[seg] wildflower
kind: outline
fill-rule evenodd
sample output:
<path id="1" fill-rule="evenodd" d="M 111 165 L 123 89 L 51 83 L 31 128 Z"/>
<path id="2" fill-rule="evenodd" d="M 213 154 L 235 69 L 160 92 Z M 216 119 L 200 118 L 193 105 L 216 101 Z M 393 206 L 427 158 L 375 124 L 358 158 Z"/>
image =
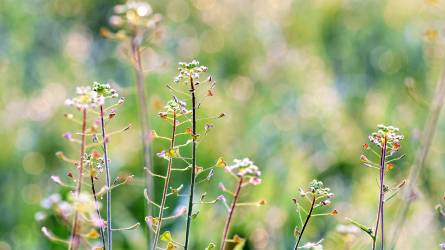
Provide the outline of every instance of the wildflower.
<path id="1" fill-rule="evenodd" d="M 355 234 L 359 233 L 359 229 L 356 227 L 352 225 L 345 225 L 341 224 L 336 227 L 336 231 L 341 234 Z"/>
<path id="2" fill-rule="evenodd" d="M 204 127 L 206 136 L 207 134 L 210 130 L 211 129 L 215 126 L 212 124 L 206 124 Z"/>
<path id="3" fill-rule="evenodd" d="M 68 132 L 66 134 L 65 132 L 63 136 L 66 140 L 71 141 L 72 139 L 72 134 Z"/>
<path id="4" fill-rule="evenodd" d="M 111 88 L 110 84 L 103 84 L 98 82 L 94 82 L 93 85 L 92 90 L 96 92 L 99 96 L 106 97 L 116 98 L 119 96 L 115 89 Z"/>
<path id="5" fill-rule="evenodd" d="M 105 160 L 100 155 L 97 151 L 94 151 L 90 154 L 85 154 L 84 159 L 84 163 L 86 166 L 90 166 L 90 171 L 92 171 L 92 176 L 95 176 L 97 170 L 100 174 L 101 173 L 104 171 L 105 164 Z"/>
<path id="6" fill-rule="evenodd" d="M 300 247 L 299 247 L 302 237 L 309 222 L 312 216 L 336 216 L 339 212 L 335 209 L 328 213 L 317 213 L 317 211 L 323 208 L 332 204 L 330 198 L 334 197 L 334 194 L 330 190 L 330 189 L 324 186 L 323 182 L 313 179 L 309 184 L 308 190 L 304 191 L 301 187 L 299 190 L 299 197 L 304 197 L 307 199 L 297 198 L 293 198 L 292 200 L 297 206 L 297 211 L 300 217 L 300 222 L 297 226 L 294 234 L 297 239 L 294 249 L 323 249 L 321 244 L 322 240 L 316 243 L 312 243 L 310 242 Z M 304 224 L 301 218 L 302 211 L 309 211 L 307 214 Z M 304 204 L 310 202 L 310 210 L 304 210 Z M 317 201 L 321 199 L 323 200 L 318 203 Z"/>
<path id="7" fill-rule="evenodd" d="M 40 212 L 36 212 L 34 216 L 35 220 L 39 222 L 39 221 L 43 221 L 47 216 L 44 212 L 38 211 Z"/>
<path id="8" fill-rule="evenodd" d="M 387 169 L 385 170 L 390 171 L 394 168 L 394 164 L 392 163 L 388 163 L 386 166 Z"/>
<path id="9" fill-rule="evenodd" d="M 330 189 L 329 188 L 325 188 L 323 182 L 315 180 L 314 180 L 310 182 L 309 189 L 311 193 L 318 195 L 328 195 L 330 191 Z"/>
<path id="10" fill-rule="evenodd" d="M 87 234 L 86 237 L 90 239 L 95 239 L 99 238 L 99 233 L 97 232 L 98 231 L 92 228 Z"/>
<path id="11" fill-rule="evenodd" d="M 105 29 L 100 30 L 103 36 L 119 39 L 121 40 L 130 37 L 140 36 L 155 31 L 158 25 L 161 20 L 161 16 L 158 14 L 153 14 L 153 11 L 151 7 L 148 3 L 141 1 L 128 1 L 127 3 L 114 6 L 114 15 L 110 17 L 109 22 L 112 26 L 119 30 L 114 34 L 110 31 Z M 140 37 L 141 41 L 144 37 Z"/>
<path id="12" fill-rule="evenodd" d="M 55 204 L 61 201 L 61 197 L 60 194 L 56 193 L 55 193 L 46 198 L 41 201 L 40 205 L 44 208 L 48 209 L 52 207 Z"/>
<path id="13" fill-rule="evenodd" d="M 175 112 L 183 114 L 189 113 L 190 111 L 186 109 L 186 102 L 181 100 L 176 97 L 174 97 L 174 99 L 169 101 L 165 107 L 166 111 L 166 112 L 163 113 L 171 113 Z"/>
<path id="14" fill-rule="evenodd" d="M 166 157 L 166 152 L 167 151 L 163 150 L 155 155 L 157 155 L 157 156 L 161 158 L 168 159 L 167 155 Z"/>
<path id="15" fill-rule="evenodd" d="M 320 204 L 322 206 L 327 206 L 331 204 L 331 201 L 328 199 L 321 201 Z"/>
<path id="16" fill-rule="evenodd" d="M 303 249 L 319 250 L 323 250 L 323 247 L 321 243 L 322 243 L 323 239 L 317 242 L 308 242 L 301 247 Z"/>
<path id="17" fill-rule="evenodd" d="M 196 85 L 200 83 L 195 81 L 199 81 L 200 75 L 202 73 L 207 71 L 209 69 L 205 66 L 199 66 L 199 61 L 195 60 L 192 60 L 194 61 L 188 63 L 184 62 L 180 62 L 178 68 L 179 74 L 175 77 L 174 82 L 175 83 L 186 82 L 187 84 L 190 78 L 194 80 Z"/>
<path id="18" fill-rule="evenodd" d="M 237 159 L 233 160 L 233 164 L 225 166 L 225 170 L 238 178 L 238 182 L 236 186 L 232 192 L 229 193 L 233 196 L 230 207 L 226 202 L 225 196 L 221 195 L 216 199 L 222 200 L 228 212 L 224 229 L 221 244 L 221 249 L 225 249 L 225 245 L 227 241 L 228 231 L 229 233 L 230 225 L 232 220 L 232 216 L 237 206 L 249 205 L 252 206 L 261 206 L 266 204 L 266 200 L 261 200 L 257 202 L 239 203 L 238 200 L 240 196 L 241 189 L 248 184 L 254 185 L 258 185 L 261 183 L 261 179 L 259 177 L 261 173 L 258 168 L 251 160 L 247 158 L 243 158 L 242 160 Z M 244 239 L 239 238 L 236 234 L 230 242 L 244 244 Z M 219 186 L 222 191 L 228 192 L 224 185 L 220 183 Z"/>
<path id="19" fill-rule="evenodd" d="M 262 180 L 260 178 L 256 177 L 252 177 L 249 179 L 249 183 L 253 185 L 257 185 L 261 184 Z"/>
<path id="20" fill-rule="evenodd" d="M 226 166 L 226 170 L 235 174 L 236 176 L 241 177 L 247 176 L 252 177 L 257 177 L 261 176 L 261 172 L 257 166 L 249 159 L 245 158 L 241 160 L 237 159 L 234 160 L 232 165 L 230 165 Z M 256 182 L 260 181 L 261 180 L 257 179 Z"/>
<path id="21" fill-rule="evenodd" d="M 365 155 L 361 155 L 360 158 L 361 161 L 366 163 L 370 161 L 369 160 Z"/>
<path id="22" fill-rule="evenodd" d="M 219 157 L 216 163 L 216 166 L 221 167 L 225 167 L 226 165 L 226 164 L 223 158 L 221 157 Z"/>
<path id="23" fill-rule="evenodd" d="M 104 104 L 105 97 L 101 96 L 89 86 L 82 86 L 76 88 L 76 92 L 77 96 L 71 99 L 67 99 L 64 104 L 68 106 L 73 106 L 79 110 L 83 110 L 97 107 Z"/>
<path id="24" fill-rule="evenodd" d="M 398 151 L 400 147 L 400 142 L 404 139 L 404 135 L 398 134 L 399 130 L 398 128 L 392 126 L 388 126 L 382 125 L 381 124 L 376 127 L 378 127 L 378 131 L 373 133 L 369 136 L 369 140 L 378 146 L 378 147 L 383 148 L 386 139 L 386 144 L 388 149 L 391 149 L 391 155 L 397 151 Z"/>

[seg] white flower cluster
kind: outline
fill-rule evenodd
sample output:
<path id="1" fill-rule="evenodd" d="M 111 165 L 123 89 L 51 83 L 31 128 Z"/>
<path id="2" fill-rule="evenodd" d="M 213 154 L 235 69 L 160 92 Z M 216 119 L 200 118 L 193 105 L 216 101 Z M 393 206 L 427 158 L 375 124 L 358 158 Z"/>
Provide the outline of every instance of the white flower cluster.
<path id="1" fill-rule="evenodd" d="M 105 97 L 100 95 L 89 86 L 81 86 L 76 88 L 76 92 L 77 96 L 71 99 L 67 99 L 64 104 L 68 106 L 73 106 L 80 110 L 84 110 L 92 108 L 96 108 L 101 105 L 103 105 L 105 101 Z"/>
<path id="2" fill-rule="evenodd" d="M 200 62 L 196 60 L 192 60 L 194 61 L 188 63 L 184 62 L 181 62 L 177 65 L 179 65 L 178 69 L 179 73 L 174 79 L 174 83 L 179 83 L 184 80 L 186 81 L 191 77 L 195 82 L 195 84 L 200 84 L 195 81 L 198 81 L 200 77 L 200 74 L 207 71 L 209 67 L 203 66 L 199 66 Z"/>
<path id="3" fill-rule="evenodd" d="M 233 164 L 226 166 L 226 170 L 233 173 L 238 176 L 241 177 L 247 176 L 252 177 L 257 177 L 261 176 L 261 172 L 257 166 L 248 158 L 245 158 L 241 160 L 237 159 L 234 159 Z"/>
<path id="4" fill-rule="evenodd" d="M 84 110 L 92 108 L 96 108 L 100 106 L 105 104 L 105 98 L 116 98 L 120 95 L 108 84 L 102 84 L 97 82 L 93 82 L 92 87 L 88 86 L 81 86 L 76 88 L 76 92 L 77 96 L 74 97 L 65 101 L 65 105 L 74 107 L 80 110 Z"/>
<path id="5" fill-rule="evenodd" d="M 157 26 L 161 19 L 161 16 L 158 14 L 153 14 L 153 11 L 151 7 L 148 3 L 140 1 L 128 1 L 127 3 L 114 6 L 114 14 L 109 20 L 111 25 L 117 28 L 129 29 L 126 32 L 134 32 L 138 29 L 149 30 L 154 30 Z"/>

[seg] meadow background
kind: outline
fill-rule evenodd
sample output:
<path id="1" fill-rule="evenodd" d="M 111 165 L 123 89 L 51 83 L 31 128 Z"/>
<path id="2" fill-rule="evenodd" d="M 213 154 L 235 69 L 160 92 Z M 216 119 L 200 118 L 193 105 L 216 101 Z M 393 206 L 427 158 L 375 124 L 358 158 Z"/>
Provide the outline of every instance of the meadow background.
<path id="1" fill-rule="evenodd" d="M 389 1 L 339 0 L 150 0 L 154 11 L 163 15 L 161 37 L 145 50 L 143 56 L 152 127 L 160 133 L 168 130 L 155 114 L 171 96 L 165 85 L 171 82 L 176 74 L 176 62 L 197 59 L 209 68 L 217 82 L 216 96 L 205 104 L 205 112 L 210 115 L 225 113 L 226 117 L 215 122 L 215 127 L 199 146 L 198 165 L 212 164 L 221 155 L 228 161 L 246 156 L 254 160 L 263 172 L 263 184 L 244 193 L 243 200 L 267 199 L 268 205 L 237 212 L 233 230 L 248 240 L 246 249 L 288 249 L 295 243 L 292 233 L 297 218 L 291 198 L 314 177 L 322 180 L 336 193 L 335 206 L 340 213 L 334 218 L 314 219 L 303 241 L 324 239 L 325 249 L 347 249 L 346 244 L 351 244 L 353 249 L 367 249 L 371 241 L 363 234 L 345 236 L 335 231 L 337 225 L 346 223 L 344 217 L 351 217 L 367 224 L 374 224 L 378 201 L 377 172 L 361 166 L 359 158 L 369 135 L 379 123 L 397 126 L 405 136 L 401 150 L 406 156 L 387 177 L 388 184 L 395 184 L 407 177 L 412 164 L 433 95 L 444 66 L 444 1 L 393 0 Z M 63 133 L 79 129 L 63 118 L 65 98 L 71 97 L 76 85 L 88 85 L 94 81 L 113 83 L 127 100 L 120 110 L 112 126 L 116 129 L 132 124 L 130 131 L 116 137 L 110 145 L 112 176 L 133 174 L 137 177 L 134 184 L 116 189 L 113 194 L 113 218 L 118 227 L 140 222 L 144 224 L 143 172 L 133 71 L 122 46 L 99 36 L 100 27 L 109 27 L 108 20 L 117 1 L 103 0 L 0 0 L 0 212 L 0 249 L 62 249 L 66 247 L 51 243 L 40 233 L 40 226 L 46 225 L 59 235 L 68 237 L 68 232 L 53 220 L 37 222 L 34 215 L 41 210 L 40 200 L 61 189 L 49 180 L 52 174 L 64 175 L 69 167 L 54 155 L 60 150 L 75 156 L 78 149 L 63 139 Z M 437 249 L 445 237 L 442 228 L 445 222 L 433 208 L 443 200 L 445 172 L 444 167 L 444 122 L 441 118 L 424 170 L 419 180 L 418 198 L 413 205 L 399 241 L 398 249 Z M 211 207 L 201 206 L 199 218 L 193 222 L 192 249 L 203 249 L 210 241 L 219 242 L 225 215 L 221 203 Z M 145 224 L 140 229 L 114 234 L 115 249 L 142 249 L 146 245 L 145 232 Z M 390 233 L 400 202 L 396 199 L 386 205 L 386 225 Z M 227 178 L 217 172 L 217 179 L 199 188 L 214 197 L 218 194 L 217 181 Z M 167 226 L 175 234 L 182 235 L 185 218 Z M 163 142 L 155 141 L 153 151 L 158 152 L 166 147 Z M 155 168 L 162 169 L 166 162 L 155 158 Z M 185 181 L 176 178 L 174 185 Z"/>

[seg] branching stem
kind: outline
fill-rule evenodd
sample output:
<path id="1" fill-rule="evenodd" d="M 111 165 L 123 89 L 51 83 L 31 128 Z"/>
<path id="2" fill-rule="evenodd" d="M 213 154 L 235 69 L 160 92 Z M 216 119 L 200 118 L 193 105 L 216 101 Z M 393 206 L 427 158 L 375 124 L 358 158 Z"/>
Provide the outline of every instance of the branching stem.
<path id="1" fill-rule="evenodd" d="M 173 157 L 170 157 L 168 161 L 168 167 L 163 189 L 162 197 L 159 214 L 158 219 L 158 224 L 156 230 L 153 247 L 154 248 L 151 249 L 156 250 L 161 228 L 162 227 L 163 215 L 165 205 L 167 197 L 168 188 L 172 170 Z M 171 140 L 170 148 L 173 149 L 175 145 L 174 146 L 176 134 L 176 111 L 174 111 L 173 114 L 173 122 Z"/>
<path id="2" fill-rule="evenodd" d="M 387 138 L 385 134 L 383 147 L 381 148 L 380 161 L 380 179 L 379 202 L 377 218 L 374 234 L 372 249 L 375 250 L 376 246 L 377 237 L 379 226 L 379 220 L 381 223 L 381 250 L 385 249 L 384 248 L 384 180 L 385 162 L 386 156 L 387 142 Z"/>
<path id="3" fill-rule="evenodd" d="M 297 250 L 300 242 L 302 238 L 304 232 L 306 228 L 313 211 L 316 200 L 315 196 L 314 195 L 311 202 L 311 206 L 310 209 L 303 226 L 300 234 L 299 235 L 298 239 L 295 245 L 295 248 L 293 249 Z"/>
<path id="4" fill-rule="evenodd" d="M 238 184 L 237 184 L 232 203 L 229 211 L 228 216 L 225 223 L 222 240 L 220 250 L 224 250 L 225 249 L 225 245 L 227 238 L 229 232 L 230 226 L 234 212 L 236 205 L 241 189 L 243 182 L 243 178 L 241 177 L 240 176 L 239 180 Z"/>

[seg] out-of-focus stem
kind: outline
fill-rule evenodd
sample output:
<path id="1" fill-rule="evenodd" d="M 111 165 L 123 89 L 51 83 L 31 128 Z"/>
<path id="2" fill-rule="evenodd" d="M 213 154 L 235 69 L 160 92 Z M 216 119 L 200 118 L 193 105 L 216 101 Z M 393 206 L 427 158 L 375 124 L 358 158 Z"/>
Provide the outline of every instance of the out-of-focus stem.
<path id="1" fill-rule="evenodd" d="M 101 128 L 102 134 L 103 148 L 104 160 L 106 176 L 106 183 L 107 191 L 106 198 L 107 196 L 106 206 L 106 210 L 107 216 L 106 214 L 107 222 L 107 246 L 109 250 L 112 250 L 112 232 L 111 227 L 112 229 L 111 220 L 111 203 L 112 199 L 111 194 L 111 178 L 109 164 L 108 160 L 107 141 L 108 141 L 106 135 L 104 120 L 104 114 L 103 107 L 101 104 L 100 109 Z"/>
<path id="2" fill-rule="evenodd" d="M 244 178 L 240 177 L 239 181 L 236 187 L 236 189 L 234 193 L 234 197 L 230 208 L 228 216 L 226 220 L 223 232 L 223 235 L 220 250 L 224 250 L 226 241 L 227 240 L 227 236 L 229 232 L 230 226 L 234 212 L 236 205 L 241 189 L 243 183 L 243 179 Z"/>
<path id="3" fill-rule="evenodd" d="M 187 215 L 186 236 L 184 249 L 187 250 L 189 243 L 191 221 L 193 205 L 194 189 L 195 185 L 196 173 L 196 135 L 197 137 L 196 130 L 196 106 L 195 87 L 194 82 L 192 76 L 190 76 L 190 88 L 192 103 L 192 162 L 191 175 L 191 179 L 190 183 L 191 183 L 190 189 L 188 209 Z"/>
<path id="4" fill-rule="evenodd" d="M 156 230 L 155 238 L 154 239 L 153 250 L 156 250 L 161 228 L 162 226 L 163 212 L 164 210 L 167 197 L 168 188 L 171 175 L 173 157 L 170 157 L 168 161 L 168 167 L 163 189 L 162 198 L 158 220 L 158 224 Z M 174 111 L 173 114 L 173 121 L 172 134 L 171 139 L 170 150 L 174 150 L 176 133 L 176 111 Z"/>
<path id="5" fill-rule="evenodd" d="M 395 249 L 400 233 L 403 228 L 412 200 L 411 196 L 416 185 L 417 180 L 424 166 L 437 126 L 438 121 L 445 99 L 445 66 L 443 67 L 441 79 L 436 88 L 435 95 L 432 102 L 427 119 L 425 123 L 424 129 L 420 138 L 420 146 L 417 150 L 414 164 L 411 168 L 406 187 L 402 195 L 404 199 L 398 213 L 398 217 L 394 225 L 394 229 L 390 244 L 389 249 Z"/>
<path id="6" fill-rule="evenodd" d="M 146 102 L 146 98 L 144 86 L 144 78 L 141 60 L 140 48 L 139 44 L 140 40 L 139 36 L 135 36 L 132 40 L 131 45 L 135 71 L 136 77 L 136 83 L 137 91 L 139 102 L 139 115 L 141 127 L 143 150 L 144 166 L 145 183 L 148 194 L 154 194 L 154 188 L 153 179 L 149 173 L 149 172 L 153 172 L 151 160 L 151 139 L 149 136 L 150 126 L 149 128 L 148 112 Z M 152 236 L 152 230 L 148 230 L 149 237 L 148 241 L 151 246 L 150 241 L 153 237 Z M 147 214 L 152 214 L 152 209 L 149 204 L 147 207 Z"/>
<path id="7" fill-rule="evenodd" d="M 85 150 L 86 140 L 86 128 L 87 110 L 83 108 L 82 123 L 82 133 L 81 138 L 80 155 L 80 159 L 78 169 L 78 176 L 76 188 L 75 193 L 76 198 L 78 198 L 81 191 L 82 186 L 83 172 L 83 167 Z M 79 216 L 77 208 L 75 208 L 71 233 L 71 237 L 69 246 L 69 250 L 73 250 L 78 249 L 80 240 L 79 239 L 78 230 L 79 232 L 79 227 L 80 227 L 78 218 Z"/>

